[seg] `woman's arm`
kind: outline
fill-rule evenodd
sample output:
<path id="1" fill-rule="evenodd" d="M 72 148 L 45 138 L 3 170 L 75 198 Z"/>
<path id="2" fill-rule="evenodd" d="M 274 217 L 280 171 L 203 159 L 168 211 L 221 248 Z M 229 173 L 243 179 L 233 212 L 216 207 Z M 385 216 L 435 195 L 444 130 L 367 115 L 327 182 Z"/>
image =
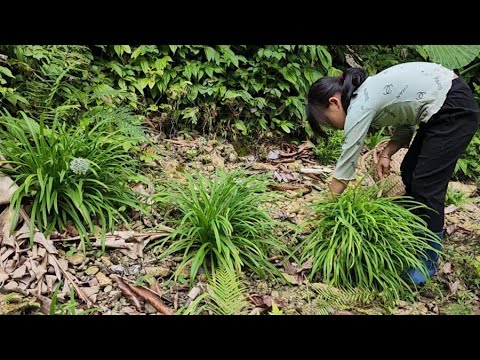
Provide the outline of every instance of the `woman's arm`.
<path id="1" fill-rule="evenodd" d="M 405 145 L 404 143 L 398 140 L 390 140 L 382 152 L 380 156 L 386 156 L 389 158 L 390 158 L 400 149 Z"/>
<path id="2" fill-rule="evenodd" d="M 336 196 L 341 194 L 346 188 L 348 184 L 348 180 L 343 180 L 341 181 L 335 178 L 333 178 L 329 185 L 330 193 L 328 198 L 332 199 Z"/>

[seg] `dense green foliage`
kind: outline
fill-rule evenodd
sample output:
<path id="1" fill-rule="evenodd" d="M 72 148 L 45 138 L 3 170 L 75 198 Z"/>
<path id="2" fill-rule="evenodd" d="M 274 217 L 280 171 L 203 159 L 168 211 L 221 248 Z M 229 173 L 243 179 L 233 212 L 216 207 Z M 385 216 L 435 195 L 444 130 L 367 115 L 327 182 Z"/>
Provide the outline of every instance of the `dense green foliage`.
<path id="1" fill-rule="evenodd" d="M 324 281 L 335 286 L 356 286 L 369 290 L 378 290 L 385 299 L 389 301 L 412 295 L 411 285 L 404 275 L 409 268 L 415 268 L 426 273 L 426 266 L 419 258 L 424 255 L 426 250 L 433 250 L 419 234 L 432 241 L 439 242 L 434 233 L 428 230 L 424 222 L 408 210 L 422 205 L 402 197 L 392 198 L 377 197 L 378 189 L 374 186 L 367 188 L 358 186 L 350 188 L 336 200 L 324 200 L 313 206 L 317 216 L 313 223 L 314 231 L 305 239 L 301 257 L 303 262 L 313 259 L 313 264 L 309 277 L 312 281 L 318 273 L 322 276 Z"/>
<path id="2" fill-rule="evenodd" d="M 276 223 L 262 206 L 272 198 L 264 181 L 251 177 L 246 177 L 239 171 L 228 172 L 217 171 L 213 180 L 198 174 L 194 177 L 186 173 L 187 183 L 170 181 L 168 193 L 158 195 L 161 201 L 173 202 L 179 215 L 175 231 L 169 236 L 152 244 L 157 247 L 160 259 L 177 252 L 183 253 L 183 259 L 177 270 L 177 275 L 186 265 L 190 266 L 190 279 L 192 283 L 201 266 L 208 275 L 221 265 L 240 272 L 243 265 L 261 276 L 280 273 L 268 259 L 271 250 L 279 251 L 284 248 L 275 236 L 275 227 Z M 174 240 L 166 250 L 161 249 L 170 240 Z"/>
<path id="3" fill-rule="evenodd" d="M 47 234 L 54 230 L 63 231 L 70 221 L 74 224 L 83 240 L 88 240 L 88 232 L 95 233 L 95 219 L 101 226 L 103 236 L 107 229 L 113 232 L 116 221 L 127 222 L 121 212 L 127 208 L 141 208 L 128 182 L 139 178 L 135 173 L 136 162 L 125 149 L 141 139 L 121 134 L 121 130 L 112 129 L 109 119 L 110 112 L 106 110 L 95 111 L 95 116 L 81 119 L 79 126 L 72 128 L 63 123 L 55 116 L 52 127 L 45 126 L 43 116 L 38 121 L 22 113 L 23 118 L 16 118 L 7 114 L 0 117 L 0 121 L 5 129 L 0 129 L 0 153 L 8 160 L 4 161 L 13 167 L 2 169 L 16 181 L 19 187 L 12 196 L 11 206 L 15 213 L 12 223 L 16 223 L 22 203 L 27 199 L 32 202 L 30 232 L 33 237 L 34 225 Z"/>
<path id="4" fill-rule="evenodd" d="M 375 45 L 338 46 L 308 45 L 139 45 L 78 46 L 74 45 L 0 45 L 0 99 L 3 117 L 3 131 L 8 126 L 21 138 L 14 140 L 7 130 L 2 132 L 3 136 L 16 144 L 19 151 L 35 144 L 34 133 L 27 129 L 35 122 L 44 124 L 47 138 L 53 132 L 60 143 L 69 141 L 85 128 L 85 119 L 91 119 L 90 129 L 98 119 L 96 113 L 109 114 L 108 126 L 119 136 L 141 136 L 143 124 L 168 133 L 196 131 L 233 137 L 244 136 L 255 138 L 286 135 L 292 138 L 304 138 L 312 135 L 305 121 L 305 96 L 310 84 L 323 75 L 337 75 L 347 67 L 356 64 L 365 67 L 370 74 L 374 74 L 389 66 L 405 61 L 441 60 L 453 66 L 464 66 L 458 71 L 474 89 L 476 96 L 480 96 L 480 63 L 476 47 L 455 46 Z M 457 165 L 454 175 L 460 179 L 479 179 L 478 154 L 480 150 L 480 137 L 478 133 Z M 340 135 L 326 142 L 317 138 L 316 153 L 324 163 L 333 163 L 341 143 Z M 35 217 L 38 227 L 51 210 L 38 208 L 44 199 L 40 193 L 36 210 L 45 212 Z M 135 143 L 121 140 L 125 151 L 136 154 L 142 151 Z M 38 172 L 33 161 L 24 176 L 34 175 Z M 366 140 L 372 147 L 380 138 L 373 135 Z M 33 194 L 21 196 L 17 199 L 28 198 L 34 202 Z M 53 227 L 62 227 L 62 223 L 57 220 Z M 140 154 L 139 158 L 145 160 L 150 156 Z M 53 131 L 54 118 L 59 120 Z M 41 171 L 48 171 L 43 163 Z M 52 181 L 52 192 L 57 183 Z M 25 179 L 19 177 L 20 186 Z"/>

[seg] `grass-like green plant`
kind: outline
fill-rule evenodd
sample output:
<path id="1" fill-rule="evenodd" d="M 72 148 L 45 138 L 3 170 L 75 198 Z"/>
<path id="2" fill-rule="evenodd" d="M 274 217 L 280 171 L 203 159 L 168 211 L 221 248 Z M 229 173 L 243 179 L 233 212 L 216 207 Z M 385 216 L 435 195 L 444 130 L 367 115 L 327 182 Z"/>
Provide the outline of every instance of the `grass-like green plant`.
<path id="1" fill-rule="evenodd" d="M 93 123 L 83 120 L 81 125 L 75 128 L 69 128 L 55 117 L 53 124 L 50 128 L 45 125 L 42 117 L 39 122 L 23 114 L 23 118 L 15 118 L 7 114 L 0 117 L 3 127 L 0 131 L 0 152 L 13 168 L 1 170 L 11 175 L 19 186 L 11 198 L 11 207 L 14 212 L 12 224 L 16 224 L 22 204 L 31 205 L 30 216 L 30 234 L 32 240 L 35 226 L 47 235 L 54 230 L 63 231 L 68 223 L 72 222 L 78 230 L 85 250 L 85 240 L 89 240 L 88 233 L 96 234 L 95 222 L 100 225 L 102 238 L 107 229 L 113 232 L 116 221 L 128 222 L 121 213 L 128 208 L 142 209 L 139 201 L 128 185 L 129 181 L 140 179 L 135 169 L 136 163 L 125 149 L 126 137 L 119 135 L 120 130 L 113 129 L 103 119 Z"/>
<path id="2" fill-rule="evenodd" d="M 76 302 L 74 289 L 73 286 L 70 286 L 70 299 L 66 302 L 62 304 L 58 304 L 58 294 L 60 287 L 62 284 L 60 281 L 55 288 L 52 296 L 52 300 L 50 306 L 49 315 L 87 315 L 91 313 L 97 312 L 102 310 L 101 308 L 97 307 L 92 308 L 84 310 L 78 310 L 78 303 Z"/>
<path id="3" fill-rule="evenodd" d="M 405 197 L 386 198 L 378 197 L 378 187 L 363 188 L 360 181 L 356 187 L 351 187 L 334 200 L 325 199 L 313 206 L 317 216 L 314 222 L 315 229 L 304 239 L 301 257 L 303 262 L 313 258 L 313 265 L 308 278 L 313 279 L 317 274 L 321 274 L 325 282 L 334 286 L 347 287 L 353 286 L 376 291 L 387 301 L 395 300 L 405 296 L 413 296 L 413 291 L 410 280 L 405 275 L 407 269 L 414 267 L 426 275 L 427 269 L 420 257 L 425 255 L 426 250 L 436 251 L 425 240 L 439 242 L 434 233 L 428 230 L 424 221 L 410 211 L 423 206 Z"/>
<path id="4" fill-rule="evenodd" d="M 269 274 L 279 274 L 278 269 L 268 259 L 269 253 L 273 248 L 277 251 L 287 251 L 275 237 L 274 232 L 276 223 L 262 206 L 271 199 L 266 181 L 253 177 L 246 177 L 238 171 L 228 173 L 218 170 L 215 174 L 213 180 L 199 174 L 194 177 L 186 173 L 186 184 L 177 181 L 171 182 L 163 200 L 174 202 L 178 215 L 176 230 L 169 236 L 152 244 L 158 248 L 160 259 L 177 252 L 183 252 L 183 259 L 176 272 L 177 276 L 185 265 L 191 265 L 190 279 L 192 283 L 201 265 L 207 275 L 219 265 L 223 265 L 239 272 L 243 265 L 263 277 Z M 172 244 L 165 250 L 162 248 L 170 239 Z"/>
<path id="5" fill-rule="evenodd" d="M 466 193 L 462 191 L 458 190 L 453 190 L 452 188 L 448 188 L 447 190 L 445 202 L 447 206 L 450 205 L 454 205 L 458 207 L 466 203 L 468 197 Z"/>
<path id="6" fill-rule="evenodd" d="M 386 127 L 382 128 L 377 131 L 368 134 L 365 140 L 365 145 L 371 150 L 377 146 L 380 142 L 389 138 L 386 134 L 387 130 Z"/>
<path id="7" fill-rule="evenodd" d="M 213 271 L 211 278 L 208 283 L 208 291 L 206 299 L 209 308 L 216 315 L 240 315 L 247 305 L 245 289 L 244 285 L 240 281 L 237 274 L 234 269 L 228 267 L 222 266 Z"/>
<path id="8" fill-rule="evenodd" d="M 342 144 L 344 139 L 344 135 L 342 132 L 329 129 L 324 130 L 329 137 L 325 139 L 322 138 L 318 140 L 318 144 L 312 149 L 314 153 L 324 165 L 330 165 L 335 163 L 338 159 L 341 154 L 342 148 Z"/>

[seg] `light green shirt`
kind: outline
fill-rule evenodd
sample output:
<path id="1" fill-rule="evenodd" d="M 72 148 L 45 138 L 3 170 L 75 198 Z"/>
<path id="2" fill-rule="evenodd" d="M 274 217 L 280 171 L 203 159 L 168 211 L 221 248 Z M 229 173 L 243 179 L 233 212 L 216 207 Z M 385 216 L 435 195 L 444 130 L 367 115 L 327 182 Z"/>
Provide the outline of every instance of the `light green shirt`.
<path id="1" fill-rule="evenodd" d="M 455 72 L 437 64 L 424 62 L 411 62 L 394 66 L 366 79 L 362 85 L 356 90 L 348 108 L 344 130 L 345 137 L 342 149 L 342 153 L 338 161 L 333 175 L 335 179 L 350 180 L 355 178 L 355 171 L 360 153 L 370 126 L 377 129 L 387 126 L 391 126 L 395 128 L 392 139 L 400 141 L 407 146 L 410 142 L 417 124 L 428 121 L 442 106 L 451 87 Z"/>

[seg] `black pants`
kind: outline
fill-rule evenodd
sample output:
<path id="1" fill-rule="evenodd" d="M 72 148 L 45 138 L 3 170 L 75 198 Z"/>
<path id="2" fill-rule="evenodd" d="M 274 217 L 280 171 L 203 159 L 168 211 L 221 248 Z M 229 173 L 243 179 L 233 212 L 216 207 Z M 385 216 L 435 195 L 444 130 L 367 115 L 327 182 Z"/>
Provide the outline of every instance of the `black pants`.
<path id="1" fill-rule="evenodd" d="M 437 233 L 442 231 L 444 226 L 444 205 L 448 184 L 455 168 L 457 161 L 467 147 L 478 128 L 480 119 L 478 105 L 469 87 L 462 79 L 458 78 L 452 81 L 452 86 L 442 107 L 427 123 L 421 123 L 417 133 L 401 165 L 401 172 L 403 181 L 406 187 L 406 195 L 411 196 L 417 201 L 426 205 L 433 210 L 419 210 L 418 214 L 426 220 L 429 229 Z"/>

